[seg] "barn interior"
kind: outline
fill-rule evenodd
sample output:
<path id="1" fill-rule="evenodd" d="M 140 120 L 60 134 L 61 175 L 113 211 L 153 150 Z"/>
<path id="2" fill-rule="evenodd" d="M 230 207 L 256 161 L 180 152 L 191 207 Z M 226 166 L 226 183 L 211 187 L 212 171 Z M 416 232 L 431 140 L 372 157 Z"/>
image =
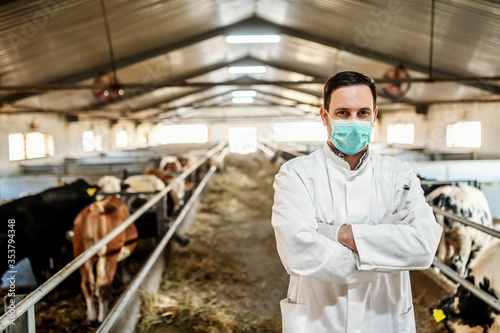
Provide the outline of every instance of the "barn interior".
<path id="1" fill-rule="evenodd" d="M 500 2 L 496 0 L 362 1 L 319 0 L 6 0 L 0 6 L 0 201 L 10 201 L 80 178 L 93 182 L 106 175 L 140 174 L 145 167 L 158 163 L 162 156 L 189 153 L 198 159 L 222 143 L 228 143 L 230 167 L 256 173 L 259 169 L 244 164 L 261 163 L 261 154 L 276 164 L 321 148 L 327 139 L 327 134 L 319 116 L 325 80 L 340 71 L 355 70 L 374 78 L 377 86 L 378 113 L 370 145 L 375 151 L 414 163 L 418 175 L 432 182 L 471 184 L 480 189 L 488 201 L 493 220 L 500 220 L 500 135 Z M 280 329 L 266 322 L 270 331 Z M 273 192 L 267 178 L 263 183 Z M 204 218 L 197 215 L 192 225 Z M 201 207 L 211 206 L 202 200 Z"/>

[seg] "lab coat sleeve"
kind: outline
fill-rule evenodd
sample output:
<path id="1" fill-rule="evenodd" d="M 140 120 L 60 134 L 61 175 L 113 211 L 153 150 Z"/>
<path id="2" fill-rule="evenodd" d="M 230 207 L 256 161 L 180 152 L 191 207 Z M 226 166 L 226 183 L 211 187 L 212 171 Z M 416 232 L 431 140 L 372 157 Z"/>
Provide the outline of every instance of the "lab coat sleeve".
<path id="1" fill-rule="evenodd" d="M 357 259 L 357 265 L 360 270 L 367 271 L 375 271 L 388 273 L 404 270 L 421 270 L 429 268 L 435 255 L 442 232 L 442 228 L 436 221 L 431 208 L 426 202 L 419 181 L 412 169 L 406 168 L 395 177 L 396 181 L 393 185 L 396 189 L 400 189 L 410 178 L 412 183 L 405 208 L 413 212 L 415 216 L 413 222 L 407 225 L 397 224 L 359 225 L 352 225 L 353 236 L 358 250 Z M 393 203 L 394 205 L 401 196 L 401 191 L 397 191 Z"/>
<path id="2" fill-rule="evenodd" d="M 317 232 L 317 226 L 314 203 L 304 179 L 287 164 L 283 165 L 275 179 L 274 185 L 275 193 L 272 218 L 272 224 L 276 235 L 278 253 L 285 268 L 290 275 L 296 275 L 312 277 L 326 282 L 342 284 L 362 283 L 376 280 L 377 273 L 360 271 L 356 265 L 356 258 L 353 252 L 339 243 L 331 240 Z"/>

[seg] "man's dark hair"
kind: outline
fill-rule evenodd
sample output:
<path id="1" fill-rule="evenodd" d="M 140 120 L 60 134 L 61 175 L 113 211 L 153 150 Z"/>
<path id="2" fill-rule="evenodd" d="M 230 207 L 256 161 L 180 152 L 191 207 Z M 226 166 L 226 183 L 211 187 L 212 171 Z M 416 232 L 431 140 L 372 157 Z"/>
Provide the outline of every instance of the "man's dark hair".
<path id="1" fill-rule="evenodd" d="M 365 75 L 361 73 L 352 71 L 344 71 L 338 73 L 330 78 L 325 84 L 324 89 L 324 108 L 328 111 L 329 106 L 332 92 L 338 88 L 346 86 L 365 85 L 369 87 L 372 93 L 373 99 L 373 106 L 375 109 L 376 103 L 376 91 L 375 82 L 372 78 Z"/>

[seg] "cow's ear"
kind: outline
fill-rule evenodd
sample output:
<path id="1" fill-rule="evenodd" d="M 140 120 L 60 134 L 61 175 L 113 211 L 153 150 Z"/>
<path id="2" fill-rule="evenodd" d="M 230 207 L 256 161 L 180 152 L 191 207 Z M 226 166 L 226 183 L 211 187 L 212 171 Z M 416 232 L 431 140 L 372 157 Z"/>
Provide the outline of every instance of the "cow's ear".
<path id="1" fill-rule="evenodd" d="M 90 188 L 86 188 L 88 189 L 86 190 L 89 196 L 94 196 L 95 192 L 96 194 L 97 188 L 98 187 L 88 187 Z"/>

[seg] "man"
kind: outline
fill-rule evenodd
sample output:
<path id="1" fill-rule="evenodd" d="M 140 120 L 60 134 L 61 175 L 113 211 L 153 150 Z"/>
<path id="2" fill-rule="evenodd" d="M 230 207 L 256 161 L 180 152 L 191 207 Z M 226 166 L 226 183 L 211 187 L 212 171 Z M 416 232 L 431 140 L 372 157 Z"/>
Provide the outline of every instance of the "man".
<path id="1" fill-rule="evenodd" d="M 422 189 L 411 164 L 389 157 L 384 157 L 370 150 L 368 144 L 377 112 L 374 80 L 358 72 L 340 72 L 328 80 L 324 89 L 324 105 L 320 110 L 322 122 L 326 126 L 329 139 L 323 148 L 307 156 L 296 158 L 284 164 L 274 179 L 275 199 L 272 219 L 279 255 L 290 277 L 287 299 L 281 301 L 284 332 L 316 333 L 325 332 L 416 332 L 409 275 L 409 270 L 424 270 L 431 265 L 442 231 L 424 198 Z M 398 211 L 396 207 L 403 196 L 403 187 L 411 182 L 411 186 L 403 203 L 405 208 Z"/>

